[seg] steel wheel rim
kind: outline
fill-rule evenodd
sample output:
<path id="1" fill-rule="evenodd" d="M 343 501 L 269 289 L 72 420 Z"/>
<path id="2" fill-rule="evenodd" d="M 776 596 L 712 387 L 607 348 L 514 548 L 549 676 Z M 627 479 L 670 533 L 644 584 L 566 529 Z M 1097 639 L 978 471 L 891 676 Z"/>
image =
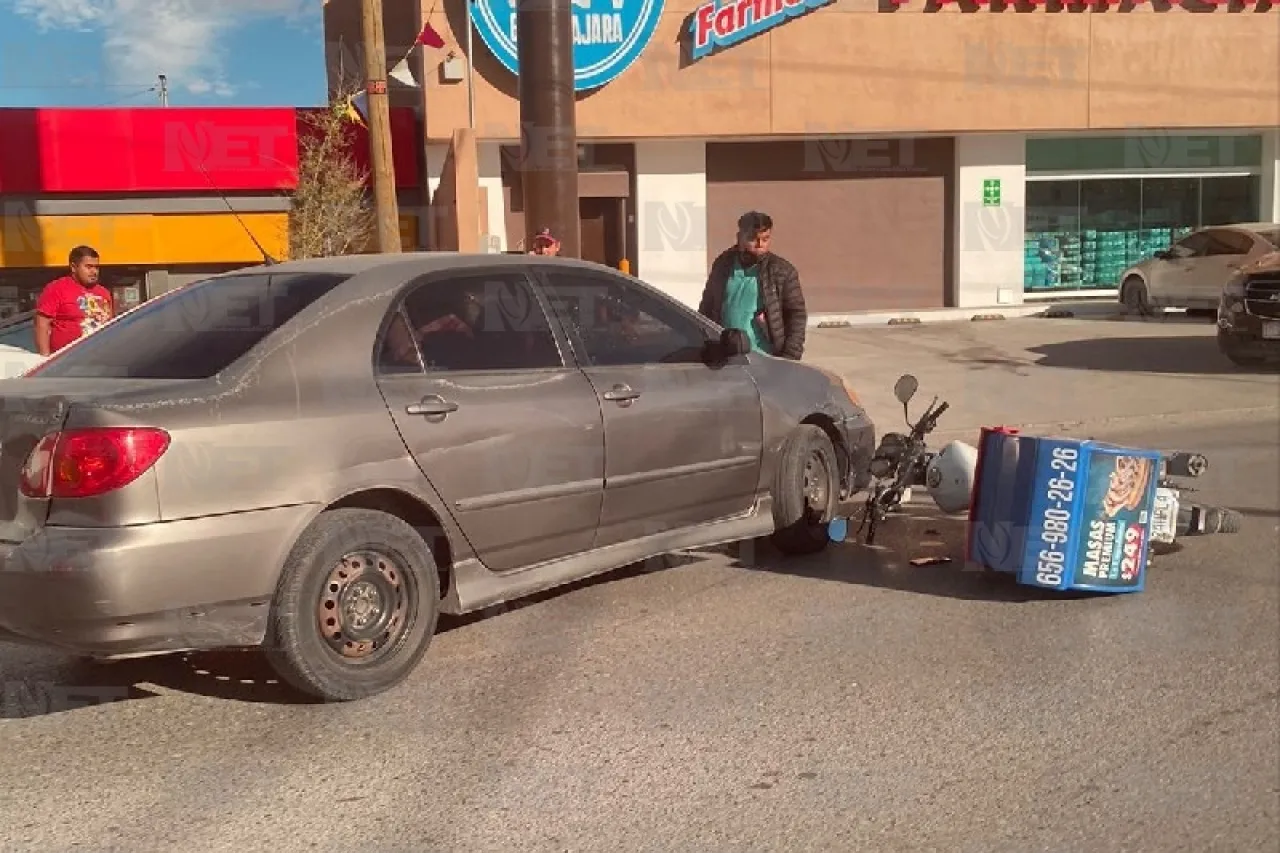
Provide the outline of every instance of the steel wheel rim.
<path id="1" fill-rule="evenodd" d="M 407 635 L 416 611 L 418 591 L 412 574 L 404 568 L 402 560 L 380 549 L 365 548 L 345 554 L 330 571 L 320 591 L 316 614 L 318 631 L 327 648 L 341 660 L 352 665 L 368 665 L 393 654 Z"/>
<path id="2" fill-rule="evenodd" d="M 821 520 L 826 514 L 830 499 L 831 487 L 830 471 L 825 455 L 814 449 L 807 457 L 803 471 L 803 494 L 805 513 L 810 519 Z"/>

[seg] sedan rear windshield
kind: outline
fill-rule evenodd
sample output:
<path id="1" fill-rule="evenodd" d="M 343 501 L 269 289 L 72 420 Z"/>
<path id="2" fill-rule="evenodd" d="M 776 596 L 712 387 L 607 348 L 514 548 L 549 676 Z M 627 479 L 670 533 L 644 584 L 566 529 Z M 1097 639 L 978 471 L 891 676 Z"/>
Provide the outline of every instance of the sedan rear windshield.
<path id="1" fill-rule="evenodd" d="M 64 350 L 40 368 L 37 376 L 53 378 L 125 377 L 145 379 L 208 379 L 229 367 L 274 331 L 350 276 L 331 274 L 285 274 L 256 272 L 199 281 L 149 301 Z"/>
<path id="2" fill-rule="evenodd" d="M 1272 245 L 1276 249 L 1280 249 L 1280 228 L 1272 229 L 1260 230 L 1256 233 L 1263 239 Z"/>

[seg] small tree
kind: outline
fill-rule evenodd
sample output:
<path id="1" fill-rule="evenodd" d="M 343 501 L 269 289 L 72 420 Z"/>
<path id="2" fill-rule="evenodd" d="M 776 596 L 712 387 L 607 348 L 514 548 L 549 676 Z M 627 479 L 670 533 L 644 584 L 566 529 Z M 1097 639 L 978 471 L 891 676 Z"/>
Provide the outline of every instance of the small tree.
<path id="1" fill-rule="evenodd" d="M 376 232 L 376 219 L 367 190 L 367 173 L 358 166 L 352 152 L 352 138 L 349 126 L 349 101 L 345 92 L 339 92 L 327 107 L 301 115 L 298 139 L 297 185 L 289 217 L 289 256 L 296 259 L 354 254 L 368 251 Z"/>

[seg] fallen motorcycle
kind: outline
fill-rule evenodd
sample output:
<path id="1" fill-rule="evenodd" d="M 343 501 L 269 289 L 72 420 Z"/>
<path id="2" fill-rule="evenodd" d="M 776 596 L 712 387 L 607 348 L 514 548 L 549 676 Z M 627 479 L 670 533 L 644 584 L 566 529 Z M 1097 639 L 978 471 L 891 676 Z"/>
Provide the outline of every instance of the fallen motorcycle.
<path id="1" fill-rule="evenodd" d="M 869 464 L 872 481 L 857 529 L 866 545 L 874 544 L 880 526 L 911 497 L 913 487 L 923 486 L 943 514 L 969 513 L 967 559 L 985 568 L 1016 574 L 1020 583 L 1051 588 L 1121 592 L 1142 590 L 1151 543 L 1171 544 L 1180 536 L 1237 532 L 1242 517 L 1231 509 L 1184 501 L 1184 493 L 1193 491 L 1172 478 L 1201 476 L 1208 468 L 1208 458 L 1198 453 L 1137 450 L 1086 440 L 1029 437 L 1005 428 L 982 429 L 979 447 L 955 440 L 933 453 L 926 442 L 950 404 L 935 397 L 917 421 L 911 423 L 909 405 L 918 390 L 918 379 L 907 373 L 895 383 L 895 396 L 902 405 L 909 432 L 884 434 Z M 828 534 L 835 542 L 847 539 L 850 518 L 838 518 L 829 523 Z"/>

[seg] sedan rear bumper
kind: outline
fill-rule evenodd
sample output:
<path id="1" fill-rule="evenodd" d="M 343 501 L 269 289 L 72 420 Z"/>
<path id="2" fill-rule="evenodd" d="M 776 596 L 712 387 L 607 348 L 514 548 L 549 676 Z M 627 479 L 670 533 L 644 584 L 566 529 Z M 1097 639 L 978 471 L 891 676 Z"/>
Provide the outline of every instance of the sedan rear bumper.
<path id="1" fill-rule="evenodd" d="M 304 505 L 206 518 L 117 528 L 46 527 L 23 543 L 0 543 L 0 638 L 49 646 L 81 654 L 107 656 L 260 645 L 265 635 L 269 605 L 288 548 L 316 510 Z"/>

